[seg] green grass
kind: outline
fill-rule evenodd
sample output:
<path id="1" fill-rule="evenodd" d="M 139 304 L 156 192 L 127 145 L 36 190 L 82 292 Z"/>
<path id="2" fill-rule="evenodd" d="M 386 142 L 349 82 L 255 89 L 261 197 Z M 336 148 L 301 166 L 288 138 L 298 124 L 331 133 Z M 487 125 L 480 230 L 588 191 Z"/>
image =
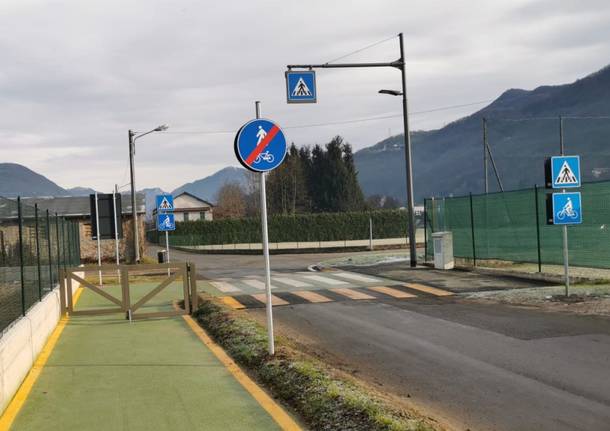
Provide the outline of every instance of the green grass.
<path id="1" fill-rule="evenodd" d="M 312 429 L 328 430 L 343 429 L 369 431 L 376 430 L 399 431 L 431 430 L 435 429 L 428 423 L 413 413 L 393 408 L 361 387 L 349 381 L 332 376 L 320 362 L 294 351 L 280 340 L 276 341 L 276 355 L 272 357 L 267 354 L 267 338 L 264 328 L 240 314 L 233 313 L 210 298 L 204 300 L 196 314 L 198 320 L 238 363 L 250 370 L 278 398 L 295 409 Z"/>

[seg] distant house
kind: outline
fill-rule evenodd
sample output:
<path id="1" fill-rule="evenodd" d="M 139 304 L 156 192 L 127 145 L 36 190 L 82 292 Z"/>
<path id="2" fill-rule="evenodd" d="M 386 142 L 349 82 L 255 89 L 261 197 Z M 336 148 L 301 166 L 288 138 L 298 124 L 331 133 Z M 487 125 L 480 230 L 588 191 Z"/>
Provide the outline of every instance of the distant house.
<path id="1" fill-rule="evenodd" d="M 23 203 L 33 207 L 36 203 L 40 211 L 44 213 L 48 210 L 50 215 L 58 215 L 70 220 L 78 221 L 79 225 L 81 260 L 85 262 L 97 262 L 97 241 L 92 239 L 92 231 L 89 196 L 79 196 L 77 197 L 46 197 L 22 198 Z M 131 202 L 129 194 L 125 194 L 121 196 L 122 208 L 122 219 L 123 237 L 119 242 L 119 251 L 120 259 L 131 261 L 133 257 L 133 228 Z M 145 196 L 140 193 L 136 193 L 136 204 L 138 216 L 138 224 L 140 243 L 140 254 L 144 255 L 145 235 L 144 223 L 145 215 Z M 101 240 L 102 257 L 104 261 L 115 261 L 115 240 Z"/>
<path id="2" fill-rule="evenodd" d="M 209 221 L 213 220 L 213 206 L 211 203 L 197 197 L 187 192 L 182 192 L 174 197 L 174 207 L 175 221 L 177 222 L 203 220 Z M 154 219 L 156 217 L 156 208 L 153 212 Z"/>

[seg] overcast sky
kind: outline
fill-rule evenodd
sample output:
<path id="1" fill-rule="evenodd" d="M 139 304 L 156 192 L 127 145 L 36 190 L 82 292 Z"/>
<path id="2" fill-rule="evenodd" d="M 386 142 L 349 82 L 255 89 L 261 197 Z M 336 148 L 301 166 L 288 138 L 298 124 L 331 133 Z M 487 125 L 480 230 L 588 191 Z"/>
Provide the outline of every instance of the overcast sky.
<path id="1" fill-rule="evenodd" d="M 164 122 L 170 125 L 168 132 L 149 135 L 137 142 L 136 168 L 138 188 L 159 186 L 167 190 L 208 175 L 228 165 L 237 165 L 233 151 L 234 131 L 254 116 L 254 100 L 261 100 L 263 116 L 277 121 L 296 145 L 323 144 L 336 134 L 344 136 L 356 150 L 403 131 L 400 118 L 318 127 L 295 128 L 291 126 L 370 118 L 401 113 L 400 98 L 376 94 L 380 88 L 400 88 L 400 72 L 393 69 L 338 69 L 317 71 L 318 104 L 286 105 L 284 67 L 291 63 L 322 63 L 402 32 L 405 36 L 408 70 L 408 88 L 412 129 L 432 129 L 477 110 L 484 105 L 417 115 L 418 111 L 494 99 L 506 89 L 571 82 L 610 63 L 610 2 L 603 0 L 370 1 L 298 1 L 106 0 L 97 2 L 77 0 L 1 0 L 0 7 L 0 161 L 21 163 L 65 187 L 86 186 L 109 192 L 115 183 L 128 184 L 127 129 L 146 131 Z M 392 39 L 341 61 L 386 61 L 398 58 L 398 39 Z M 229 131 L 218 135 L 186 132 Z"/>

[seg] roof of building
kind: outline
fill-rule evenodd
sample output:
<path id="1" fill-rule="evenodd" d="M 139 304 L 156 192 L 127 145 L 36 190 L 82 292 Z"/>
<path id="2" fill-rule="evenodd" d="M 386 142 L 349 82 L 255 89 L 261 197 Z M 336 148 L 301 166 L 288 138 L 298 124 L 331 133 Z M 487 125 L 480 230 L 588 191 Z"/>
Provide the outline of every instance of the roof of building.
<path id="1" fill-rule="evenodd" d="M 22 198 L 22 203 L 31 207 L 38 203 L 39 210 L 45 211 L 48 209 L 51 214 L 57 214 L 62 216 L 71 217 L 85 216 L 89 217 L 91 212 L 90 207 L 90 196 L 77 196 L 75 197 L 42 197 Z M 131 214 L 132 208 L 130 194 L 121 194 L 122 215 Z M 141 193 L 136 193 L 136 204 L 138 214 L 145 213 L 145 195 Z"/>
<path id="2" fill-rule="evenodd" d="M 184 195 L 188 196 L 199 201 L 212 208 L 215 206 L 211 203 L 192 194 L 188 192 L 184 191 L 174 197 L 174 200 L 178 198 L 179 196 Z"/>

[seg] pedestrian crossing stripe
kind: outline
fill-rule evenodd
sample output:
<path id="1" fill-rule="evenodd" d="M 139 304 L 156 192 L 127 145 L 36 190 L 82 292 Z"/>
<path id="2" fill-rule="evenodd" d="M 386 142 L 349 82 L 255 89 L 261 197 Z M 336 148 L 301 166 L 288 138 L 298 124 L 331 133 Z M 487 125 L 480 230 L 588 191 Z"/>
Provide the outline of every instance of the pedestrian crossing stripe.
<path id="1" fill-rule="evenodd" d="M 292 92 L 292 96 L 298 96 L 312 96 L 312 93 L 309 88 L 306 84 L 302 77 L 300 77 L 295 86 Z"/>
<path id="2" fill-rule="evenodd" d="M 554 182 L 559 185 L 574 185 L 578 184 L 578 180 L 570 165 L 566 159 L 561 167 L 557 176 Z"/>
<path id="3" fill-rule="evenodd" d="M 242 290 L 224 281 L 210 281 L 210 284 L 220 291 L 225 293 L 234 292 L 239 292 Z"/>
<path id="4" fill-rule="evenodd" d="M 425 285 L 417 283 L 404 283 L 405 287 L 419 291 L 431 294 L 435 296 L 450 296 L 454 294 L 448 291 Z"/>
<path id="5" fill-rule="evenodd" d="M 235 309 L 243 309 L 247 307 L 241 303 L 231 296 L 225 296 L 220 298 L 222 302 L 230 307 L 230 308 Z"/>
<path id="6" fill-rule="evenodd" d="M 333 279 L 332 278 L 316 275 L 307 275 L 303 277 L 305 278 L 312 281 L 317 281 L 325 284 L 332 285 L 344 285 L 348 284 L 347 282 Z"/>
<path id="7" fill-rule="evenodd" d="M 396 298 L 412 298 L 416 297 L 416 295 L 409 293 L 393 288 L 382 286 L 376 286 L 374 287 L 368 287 L 367 289 L 381 293 Z"/>
<path id="8" fill-rule="evenodd" d="M 272 277 L 272 280 L 287 285 L 298 288 L 308 287 L 312 287 L 310 284 L 294 279 L 286 277 Z"/>
<path id="9" fill-rule="evenodd" d="M 297 291 L 295 292 L 291 292 L 291 293 L 304 299 L 310 302 L 315 303 L 332 302 L 333 300 L 332 299 L 315 292 L 316 291 Z"/>
<path id="10" fill-rule="evenodd" d="M 357 281 L 367 283 L 379 283 L 380 281 L 381 280 L 377 279 L 347 272 L 333 272 L 332 275 L 354 281 Z"/>
<path id="11" fill-rule="evenodd" d="M 275 295 L 271 295 L 271 302 L 273 306 L 288 305 L 289 305 L 289 303 L 283 299 L 282 299 Z M 249 296 L 251 296 L 260 302 L 264 304 L 268 303 L 267 302 L 266 294 L 262 293 L 260 294 L 254 294 Z"/>
<path id="12" fill-rule="evenodd" d="M 267 287 L 266 286 L 265 282 L 255 279 L 245 279 L 241 281 L 244 283 L 259 290 L 263 290 Z M 271 284 L 271 289 L 275 289 L 276 287 L 272 285 Z"/>
<path id="13" fill-rule="evenodd" d="M 376 299 L 376 298 L 372 296 L 367 294 L 353 289 L 343 288 L 336 288 L 332 290 L 332 291 L 353 300 L 363 300 Z"/>

